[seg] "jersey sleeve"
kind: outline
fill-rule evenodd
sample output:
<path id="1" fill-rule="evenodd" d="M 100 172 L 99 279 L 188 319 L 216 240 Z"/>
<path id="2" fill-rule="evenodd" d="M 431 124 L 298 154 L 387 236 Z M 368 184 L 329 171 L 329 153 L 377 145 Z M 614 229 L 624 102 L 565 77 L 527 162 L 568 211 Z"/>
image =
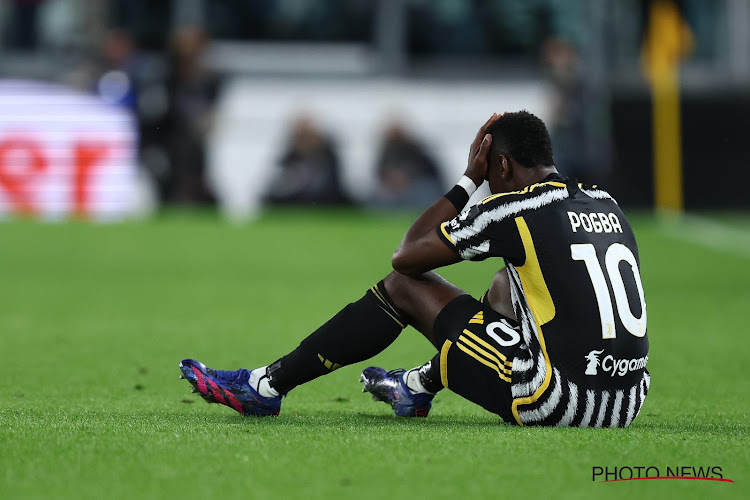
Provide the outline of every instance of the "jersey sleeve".
<path id="1" fill-rule="evenodd" d="M 439 225 L 437 231 L 440 238 L 464 260 L 480 261 L 492 257 L 501 257 L 515 264 L 521 264 L 525 259 L 525 254 L 515 221 L 513 217 L 507 218 L 502 217 L 502 210 L 498 210 L 497 205 L 482 202 L 466 209 L 454 218 Z"/>

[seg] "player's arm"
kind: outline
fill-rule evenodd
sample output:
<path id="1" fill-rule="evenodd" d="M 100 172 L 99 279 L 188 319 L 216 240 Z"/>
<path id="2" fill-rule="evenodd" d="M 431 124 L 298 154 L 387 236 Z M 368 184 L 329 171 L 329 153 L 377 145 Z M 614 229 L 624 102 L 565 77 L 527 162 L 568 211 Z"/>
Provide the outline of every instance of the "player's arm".
<path id="1" fill-rule="evenodd" d="M 464 175 L 473 182 L 475 186 L 466 188 L 464 179 L 445 196 L 438 200 L 419 216 L 407 231 L 392 258 L 392 267 L 399 273 L 411 276 L 418 275 L 436 268 L 456 263 L 462 260 L 456 251 L 443 242 L 435 229 L 442 223 L 455 217 L 468 201 L 470 193 L 483 183 L 486 177 L 488 153 L 493 139 L 485 132 L 498 115 L 494 113 L 479 131 L 470 148 L 468 165 Z"/>

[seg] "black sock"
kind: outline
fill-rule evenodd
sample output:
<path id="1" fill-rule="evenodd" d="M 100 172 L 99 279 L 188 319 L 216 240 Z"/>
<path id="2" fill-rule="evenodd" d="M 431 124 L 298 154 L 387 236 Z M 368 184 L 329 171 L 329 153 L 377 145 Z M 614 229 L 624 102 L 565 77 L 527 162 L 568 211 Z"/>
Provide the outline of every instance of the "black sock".
<path id="1" fill-rule="evenodd" d="M 359 300 L 348 305 L 304 340 L 294 351 L 271 364 L 267 370 L 270 385 L 283 396 L 297 386 L 333 371 L 338 368 L 368 359 L 378 354 L 391 344 L 406 326 L 407 322 L 392 302 L 385 289 L 384 282 L 380 281 Z"/>
<path id="2" fill-rule="evenodd" d="M 422 366 L 418 370 L 420 381 L 426 390 L 434 394 L 443 389 L 440 372 L 440 353 L 437 353 L 433 359 Z"/>

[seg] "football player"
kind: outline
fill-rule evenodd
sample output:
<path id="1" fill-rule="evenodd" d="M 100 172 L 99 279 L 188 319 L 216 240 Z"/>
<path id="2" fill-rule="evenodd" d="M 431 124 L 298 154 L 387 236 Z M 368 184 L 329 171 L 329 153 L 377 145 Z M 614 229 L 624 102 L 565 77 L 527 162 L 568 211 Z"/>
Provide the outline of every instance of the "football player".
<path id="1" fill-rule="evenodd" d="M 302 341 L 295 350 L 269 365 L 252 370 L 215 371 L 194 360 L 184 359 L 180 365 L 183 375 L 207 401 L 224 404 L 247 416 L 279 415 L 282 398 L 297 386 L 344 366 L 370 359 L 388 347 L 408 324 L 419 331 L 437 348 L 433 359 L 409 370 L 369 367 L 360 375 L 366 391 L 390 405 L 398 417 L 427 417 L 434 396 L 444 387 L 500 416 L 505 422 L 518 425 L 628 427 L 641 409 L 649 388 L 647 318 L 638 250 L 630 224 L 614 199 L 605 190 L 586 186 L 560 175 L 555 168 L 550 138 L 544 123 L 530 112 L 522 111 L 492 116 L 480 129 L 470 148 L 467 170 L 456 186 L 419 216 L 407 231 L 391 259 L 394 271 Z M 478 300 L 439 276 L 433 270 L 465 260 L 477 261 L 489 258 L 502 259 L 487 291 Z M 471 195 L 485 181 L 493 194 L 475 205 L 466 207 Z"/>

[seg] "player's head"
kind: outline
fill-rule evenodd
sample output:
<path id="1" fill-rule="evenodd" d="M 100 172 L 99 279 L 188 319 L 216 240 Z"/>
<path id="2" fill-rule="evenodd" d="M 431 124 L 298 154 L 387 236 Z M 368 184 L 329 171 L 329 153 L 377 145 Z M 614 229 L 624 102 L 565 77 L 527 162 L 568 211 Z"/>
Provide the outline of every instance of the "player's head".
<path id="1" fill-rule="evenodd" d="M 506 113 L 497 118 L 488 128 L 486 132 L 493 137 L 488 162 L 488 179 L 492 193 L 521 189 L 530 183 L 538 181 L 555 169 L 550 136 L 544 123 L 537 117 L 526 110 L 516 112 Z"/>

